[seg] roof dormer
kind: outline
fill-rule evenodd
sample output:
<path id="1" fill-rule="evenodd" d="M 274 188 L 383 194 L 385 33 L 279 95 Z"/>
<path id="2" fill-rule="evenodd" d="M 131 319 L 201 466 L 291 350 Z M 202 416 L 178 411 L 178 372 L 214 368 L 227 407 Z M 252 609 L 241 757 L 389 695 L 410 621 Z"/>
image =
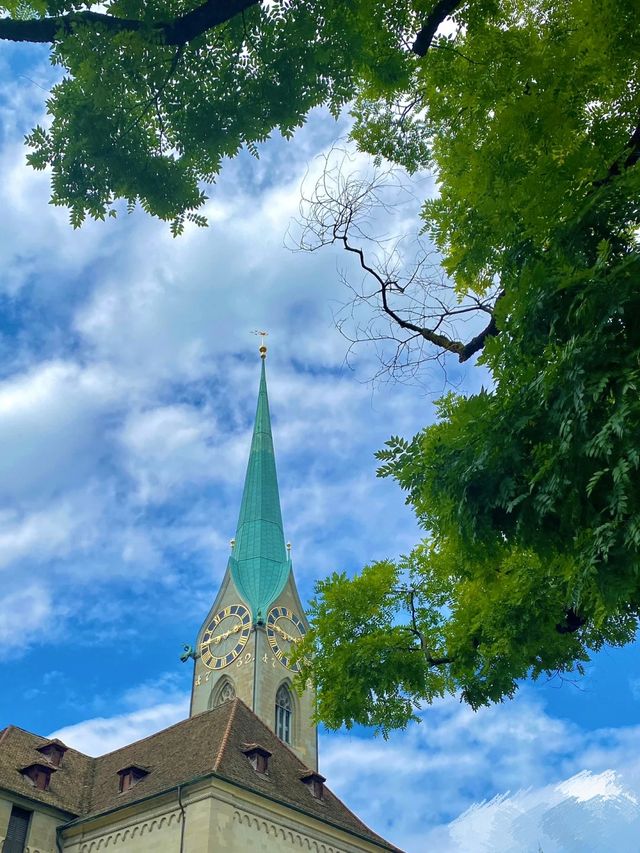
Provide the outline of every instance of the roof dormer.
<path id="1" fill-rule="evenodd" d="M 119 792 L 123 793 L 127 791 L 150 773 L 150 768 L 135 764 L 131 764 L 117 771 L 119 778 Z"/>
<path id="2" fill-rule="evenodd" d="M 302 774 L 300 778 L 302 782 L 306 785 L 312 796 L 317 799 L 323 799 L 324 793 L 324 784 L 326 778 L 312 769 Z"/>
<path id="3" fill-rule="evenodd" d="M 268 774 L 269 759 L 273 753 L 255 742 L 251 744 L 246 744 L 244 749 L 242 750 L 249 760 L 253 768 L 256 772 L 264 775 Z"/>
<path id="4" fill-rule="evenodd" d="M 44 791 L 48 789 L 51 777 L 56 770 L 56 768 L 47 763 L 35 762 L 20 769 L 20 771 L 25 778 L 27 778 L 32 785 L 39 790 Z"/>
<path id="5" fill-rule="evenodd" d="M 63 757 L 68 748 L 60 741 L 54 738 L 36 749 L 45 757 L 49 763 L 55 767 L 59 767 L 61 765 Z"/>

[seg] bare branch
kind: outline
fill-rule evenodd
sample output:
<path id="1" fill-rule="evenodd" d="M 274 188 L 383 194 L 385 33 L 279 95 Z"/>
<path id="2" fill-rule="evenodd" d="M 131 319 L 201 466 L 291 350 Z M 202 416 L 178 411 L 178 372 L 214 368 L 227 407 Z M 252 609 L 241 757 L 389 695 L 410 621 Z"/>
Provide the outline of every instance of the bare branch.
<path id="1" fill-rule="evenodd" d="M 401 171 L 392 167 L 383 169 L 365 166 L 354 172 L 351 157 L 335 149 L 321 161 L 323 168 L 310 193 L 303 186 L 298 225 L 302 230 L 295 242 L 297 248 L 308 252 L 336 244 L 357 259 L 359 268 L 364 274 L 359 284 L 350 281 L 343 272 L 340 276 L 351 297 L 337 314 L 336 325 L 351 344 L 346 360 L 357 342 L 374 343 L 384 373 L 403 379 L 415 379 L 424 362 L 436 362 L 445 370 L 445 361 L 452 353 L 461 364 L 481 350 L 489 337 L 498 333 L 493 311 L 499 293 L 496 287 L 483 296 L 470 292 L 460 295 L 439 266 L 435 250 L 418 236 L 406 236 L 419 212 L 419 203 Z"/>
<path id="2" fill-rule="evenodd" d="M 383 309 L 400 328 L 415 332 L 431 343 L 447 351 L 461 354 L 465 346 L 459 341 L 452 341 L 445 336 L 437 333 L 430 329 L 418 326 L 410 321 L 404 319 L 394 310 L 389 306 L 389 290 L 393 288 L 395 283 L 383 279 L 366 261 L 362 249 L 351 245 L 346 237 L 342 235 L 341 240 L 346 251 L 357 255 L 362 269 L 370 274 L 376 279 L 380 286 L 379 292 L 382 300 Z"/>

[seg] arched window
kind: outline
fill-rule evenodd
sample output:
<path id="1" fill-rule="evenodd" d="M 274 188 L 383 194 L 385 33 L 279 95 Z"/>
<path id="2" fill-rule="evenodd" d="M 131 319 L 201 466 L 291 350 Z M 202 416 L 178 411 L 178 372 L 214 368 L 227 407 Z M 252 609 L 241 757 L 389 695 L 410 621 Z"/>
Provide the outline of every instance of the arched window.
<path id="1" fill-rule="evenodd" d="M 236 691 L 233 683 L 228 677 L 224 677 L 213 690 L 210 696 L 209 703 L 209 709 L 213 708 L 236 697 Z"/>
<path id="2" fill-rule="evenodd" d="M 290 690 L 286 684 L 282 684 L 278 690 L 276 695 L 275 710 L 275 730 L 278 737 L 284 742 L 290 744 L 291 742 L 292 722 L 293 704 Z"/>

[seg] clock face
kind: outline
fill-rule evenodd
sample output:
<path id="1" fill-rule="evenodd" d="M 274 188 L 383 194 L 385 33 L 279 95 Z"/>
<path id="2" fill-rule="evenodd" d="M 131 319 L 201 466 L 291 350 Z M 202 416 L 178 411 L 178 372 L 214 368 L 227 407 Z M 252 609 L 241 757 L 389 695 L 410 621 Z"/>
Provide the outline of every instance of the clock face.
<path id="1" fill-rule="evenodd" d="M 239 656 L 247 642 L 251 631 L 251 617 L 247 608 L 239 604 L 234 604 L 226 607 L 215 615 L 205 629 L 200 647 L 200 652 L 203 663 L 210 669 L 215 670 L 221 669 L 229 665 Z"/>
<path id="2" fill-rule="evenodd" d="M 283 665 L 294 672 L 298 672 L 300 668 L 299 663 L 291 664 L 291 657 L 293 648 L 302 638 L 306 632 L 305 628 L 300 618 L 294 613 L 284 606 L 273 607 L 269 612 L 267 620 L 267 637 L 276 657 L 280 660 Z"/>

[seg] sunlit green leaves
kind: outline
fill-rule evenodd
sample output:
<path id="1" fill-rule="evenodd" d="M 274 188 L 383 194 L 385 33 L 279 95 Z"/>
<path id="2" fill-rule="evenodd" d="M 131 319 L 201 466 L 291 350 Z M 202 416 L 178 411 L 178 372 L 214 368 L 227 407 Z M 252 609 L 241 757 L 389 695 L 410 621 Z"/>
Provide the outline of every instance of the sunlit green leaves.
<path id="1" fill-rule="evenodd" d="M 424 227 L 433 235 L 460 293 L 483 293 L 488 285 L 501 287 L 494 314 L 500 335 L 487 339 L 481 359 L 493 377 L 491 388 L 469 396 L 449 394 L 440 401 L 437 422 L 409 441 L 394 436 L 379 454 L 379 475 L 395 477 L 428 537 L 409 558 L 398 565 L 377 605 L 393 614 L 381 642 L 404 628 L 414 647 L 394 663 L 397 689 L 410 703 L 428 702 L 442 690 L 456 690 L 473 707 L 511 697 L 521 679 L 575 672 L 605 643 L 620 645 L 634 638 L 640 611 L 640 260 L 638 241 L 640 214 L 640 6 L 633 2 L 574 0 L 568 3 L 504 1 L 460 6 L 457 31 L 441 36 L 414 70 L 412 82 L 396 94 L 370 88 L 356 101 L 354 138 L 367 150 L 411 168 L 430 167 L 437 172 L 441 194 L 423 206 Z M 358 722 L 390 727 L 383 693 L 372 695 L 357 681 L 340 683 L 351 691 L 348 706 L 342 705 L 329 661 L 332 633 L 349 642 L 369 625 L 351 597 L 366 573 L 350 586 L 322 584 L 310 615 L 317 654 L 312 670 L 321 695 L 320 714 L 332 724 Z M 406 679 L 418 645 L 423 649 L 424 684 Z M 373 649 L 369 664 L 381 683 L 386 662 Z M 331 615 L 324 609 L 328 595 L 333 595 Z"/>
<path id="2" fill-rule="evenodd" d="M 254 6 L 178 48 L 164 44 L 155 26 L 197 7 L 196 0 L 116 0 L 106 6 L 110 16 L 144 21 L 147 26 L 139 30 L 115 32 L 102 22 L 74 23 L 68 35 L 61 28 L 51 59 L 65 68 L 68 76 L 54 88 L 48 107 L 53 120 L 48 132 L 28 135 L 29 162 L 37 168 L 52 167 L 52 203 L 69 207 L 74 226 L 86 217 L 103 218 L 119 199 L 138 201 L 147 212 L 173 223 L 174 234 L 180 231 L 186 216 L 195 212 L 205 203 L 201 184 L 213 182 L 225 157 L 234 157 L 243 146 L 255 154 L 258 146 L 275 130 L 290 139 L 314 107 L 325 104 L 335 116 L 360 89 L 392 92 L 407 85 L 415 59 L 406 48 L 407 37 L 421 25 L 412 2 L 397 3 L 392 0 L 363 0 L 342 4 L 321 0 L 290 0 Z M 32 14 L 59 13 L 79 7 L 50 4 L 44 8 L 29 6 Z"/>
<path id="3" fill-rule="evenodd" d="M 317 715 L 327 726 L 336 728 L 344 722 L 350 728 L 355 722 L 375 726 L 384 733 L 407 723 L 426 696 L 443 695 L 447 685 L 446 673 L 435 673 L 432 678 L 427 678 L 424 653 L 413 630 L 400 618 L 413 596 L 410 591 L 413 572 L 409 561 L 397 566 L 387 561 L 366 566 L 360 575 L 350 580 L 343 574 L 335 574 L 317 585 L 317 598 L 311 603 L 315 613 L 313 628 L 297 653 L 303 663 L 300 679 L 301 684 L 310 676 L 319 688 Z M 418 596 L 414 599 L 416 620 L 427 642 L 433 641 L 432 650 L 438 652 L 436 635 L 441 621 L 435 603 Z"/>

